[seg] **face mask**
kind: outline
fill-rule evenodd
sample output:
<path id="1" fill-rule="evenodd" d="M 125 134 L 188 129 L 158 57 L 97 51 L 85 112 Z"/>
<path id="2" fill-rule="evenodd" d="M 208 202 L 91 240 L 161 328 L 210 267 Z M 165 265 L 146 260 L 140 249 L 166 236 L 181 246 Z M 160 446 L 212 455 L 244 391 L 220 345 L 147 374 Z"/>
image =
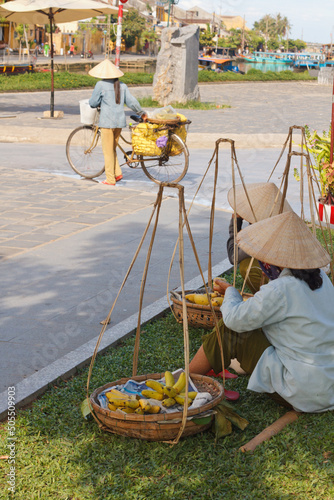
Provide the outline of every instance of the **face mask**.
<path id="1" fill-rule="evenodd" d="M 281 270 L 276 266 L 272 265 L 259 261 L 260 266 L 262 270 L 270 280 L 274 280 L 278 278 L 281 272 Z"/>

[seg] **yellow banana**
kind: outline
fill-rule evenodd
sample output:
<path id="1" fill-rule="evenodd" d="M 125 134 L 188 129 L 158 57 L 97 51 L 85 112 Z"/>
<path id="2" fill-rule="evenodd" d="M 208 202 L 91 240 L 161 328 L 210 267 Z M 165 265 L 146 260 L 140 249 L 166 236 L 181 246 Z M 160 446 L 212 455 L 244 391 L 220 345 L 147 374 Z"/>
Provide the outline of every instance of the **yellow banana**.
<path id="1" fill-rule="evenodd" d="M 175 380 L 173 375 L 170 371 L 166 371 L 165 374 L 165 379 L 166 387 L 170 388 L 174 386 Z"/>
<path id="2" fill-rule="evenodd" d="M 108 395 L 112 395 L 122 397 L 128 397 L 128 395 L 116 389 L 110 389 L 110 391 L 106 393 L 106 396 L 109 397 Z"/>
<path id="3" fill-rule="evenodd" d="M 220 294 L 216 291 L 211 293 L 210 292 L 210 297 L 213 298 L 220 297 Z"/>
<path id="4" fill-rule="evenodd" d="M 108 392 L 107 391 L 106 396 L 109 400 L 113 398 L 122 399 L 128 399 L 128 396 L 124 394 L 119 392 L 119 393 Z"/>
<path id="5" fill-rule="evenodd" d="M 193 293 L 191 294 L 189 294 L 185 295 L 185 299 L 189 301 L 190 302 L 194 303 L 195 301 L 195 294 Z"/>
<path id="6" fill-rule="evenodd" d="M 162 405 L 167 408 L 173 406 L 176 402 L 174 398 L 167 398 L 162 401 Z"/>
<path id="7" fill-rule="evenodd" d="M 147 387 L 148 387 L 161 394 L 165 393 L 164 392 L 164 387 L 160 382 L 152 380 L 147 380 L 145 383 Z"/>
<path id="8" fill-rule="evenodd" d="M 185 372 L 182 372 L 179 377 L 177 381 L 174 385 L 173 387 L 176 391 L 179 394 L 184 388 L 186 384 L 186 377 Z"/>
<path id="9" fill-rule="evenodd" d="M 155 414 L 159 413 L 161 409 L 160 406 L 156 405 L 153 405 L 146 411 L 151 414 Z"/>
<path id="10" fill-rule="evenodd" d="M 110 403 L 109 402 L 108 407 L 111 411 L 115 411 L 117 410 L 117 406 L 114 405 Z"/>
<path id="11" fill-rule="evenodd" d="M 221 307 L 224 299 L 223 297 L 217 297 L 212 300 L 212 305 L 215 307 Z"/>
<path id="12" fill-rule="evenodd" d="M 156 391 L 150 390 L 143 390 L 141 393 L 141 395 L 147 398 L 151 399 L 156 399 L 161 401 L 163 399 L 164 395 Z"/>
<path id="13" fill-rule="evenodd" d="M 184 406 L 185 402 L 185 397 L 178 395 L 176 396 L 175 397 L 175 401 L 179 404 L 183 406 Z M 189 397 L 188 401 L 188 405 L 189 407 L 192 403 L 192 401 Z"/>
<path id="14" fill-rule="evenodd" d="M 141 409 L 145 412 L 147 412 L 151 407 L 151 406 L 146 399 L 139 399 L 139 404 Z"/>
<path id="15" fill-rule="evenodd" d="M 134 413 L 142 415 L 144 414 L 144 410 L 139 406 L 135 411 Z"/>
<path id="16" fill-rule="evenodd" d="M 200 305 L 207 305 L 209 304 L 209 300 L 207 294 L 195 294 L 195 299 L 194 297 L 195 303 L 195 304 Z"/>
<path id="17" fill-rule="evenodd" d="M 120 409 L 126 413 L 135 413 L 135 409 L 127 407 L 121 407 Z"/>
<path id="18" fill-rule="evenodd" d="M 191 399 L 195 399 L 198 393 L 195 391 L 189 391 L 188 393 L 188 397 Z M 178 395 L 181 396 L 185 397 L 185 392 L 182 392 Z"/>
<path id="19" fill-rule="evenodd" d="M 137 409 L 139 406 L 139 401 L 137 400 L 126 400 L 125 403 L 125 407 L 133 409 Z"/>
<path id="20" fill-rule="evenodd" d="M 164 393 L 167 397 L 172 398 L 177 394 L 177 391 L 172 387 L 170 388 L 165 386 L 163 390 Z"/>

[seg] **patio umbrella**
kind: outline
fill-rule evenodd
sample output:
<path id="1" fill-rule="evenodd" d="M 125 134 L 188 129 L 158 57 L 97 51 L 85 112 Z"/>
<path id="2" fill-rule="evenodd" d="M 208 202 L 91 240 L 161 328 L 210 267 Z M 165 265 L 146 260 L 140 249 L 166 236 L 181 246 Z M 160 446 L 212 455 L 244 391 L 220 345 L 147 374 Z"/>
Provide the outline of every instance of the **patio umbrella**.
<path id="1" fill-rule="evenodd" d="M 106 0 L 14 0 L 1 5 L 0 10 L 0 16 L 14 22 L 25 24 L 50 24 L 51 64 L 51 90 L 50 113 L 52 118 L 54 115 L 54 56 L 52 27 L 57 23 L 62 23 L 81 20 L 101 15 L 118 14 L 118 8 L 111 6 Z"/>

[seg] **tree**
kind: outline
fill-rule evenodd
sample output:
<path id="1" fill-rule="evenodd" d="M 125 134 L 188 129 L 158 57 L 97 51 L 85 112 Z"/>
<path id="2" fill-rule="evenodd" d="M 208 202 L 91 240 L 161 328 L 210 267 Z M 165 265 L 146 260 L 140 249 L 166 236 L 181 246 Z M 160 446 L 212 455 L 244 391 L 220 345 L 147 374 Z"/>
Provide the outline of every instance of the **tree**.
<path id="1" fill-rule="evenodd" d="M 207 46 L 211 46 L 213 38 L 214 38 L 214 34 L 212 33 L 209 25 L 207 25 L 207 29 L 206 30 L 201 32 L 200 35 L 199 39 L 200 45 L 205 47 Z"/>
<path id="2" fill-rule="evenodd" d="M 244 47 L 247 47 L 252 50 L 258 50 L 261 45 L 262 47 L 264 40 L 255 30 L 244 31 L 240 29 L 231 29 L 229 36 L 222 39 L 219 39 L 218 44 L 219 47 L 227 47 L 237 49 L 242 46 L 242 39 L 244 36 Z"/>
<path id="3" fill-rule="evenodd" d="M 280 47 L 283 43 L 284 37 L 286 37 L 291 29 L 291 25 L 289 21 L 285 15 L 284 17 L 280 14 L 276 14 L 276 16 L 268 15 L 263 16 L 260 20 L 255 22 L 253 27 L 256 32 L 264 38 L 265 42 L 265 51 L 268 47 L 269 50 L 275 50 Z"/>
<path id="4" fill-rule="evenodd" d="M 139 40 L 142 32 L 145 30 L 145 21 L 143 17 L 139 15 L 136 9 L 131 8 L 126 13 L 123 20 L 122 33 L 122 38 L 124 38 L 126 48 L 129 48 L 135 45 L 137 39 Z"/>

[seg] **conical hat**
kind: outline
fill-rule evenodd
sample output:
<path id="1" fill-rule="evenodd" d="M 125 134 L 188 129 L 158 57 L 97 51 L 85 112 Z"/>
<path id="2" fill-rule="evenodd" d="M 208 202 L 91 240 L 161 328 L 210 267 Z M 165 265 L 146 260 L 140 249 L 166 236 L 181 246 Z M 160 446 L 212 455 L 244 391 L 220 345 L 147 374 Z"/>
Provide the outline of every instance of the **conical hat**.
<path id="1" fill-rule="evenodd" d="M 108 59 L 104 59 L 103 61 L 94 67 L 89 71 L 89 75 L 90 75 L 96 78 L 105 79 L 119 78 L 125 74 L 120 70 Z"/>
<path id="2" fill-rule="evenodd" d="M 260 183 L 246 184 L 246 189 L 249 197 L 250 203 L 247 198 L 244 187 L 240 184 L 235 187 L 236 199 L 236 209 L 234 206 L 234 198 L 233 187 L 228 193 L 228 200 L 232 208 L 236 210 L 237 214 L 248 222 L 253 223 L 279 214 L 282 198 L 282 194 L 274 183 L 270 183 Z M 282 212 L 291 211 L 293 210 L 285 199 Z M 278 194 L 276 204 L 275 201 Z M 255 213 L 256 220 L 254 217 Z"/>
<path id="3" fill-rule="evenodd" d="M 305 223 L 298 215 L 291 211 L 257 222 L 240 231 L 237 236 L 237 243 L 240 248 L 253 257 L 261 261 L 281 267 L 295 269 L 311 269 L 320 268 L 326 266 L 331 260 L 329 255 L 311 232 Z"/>

